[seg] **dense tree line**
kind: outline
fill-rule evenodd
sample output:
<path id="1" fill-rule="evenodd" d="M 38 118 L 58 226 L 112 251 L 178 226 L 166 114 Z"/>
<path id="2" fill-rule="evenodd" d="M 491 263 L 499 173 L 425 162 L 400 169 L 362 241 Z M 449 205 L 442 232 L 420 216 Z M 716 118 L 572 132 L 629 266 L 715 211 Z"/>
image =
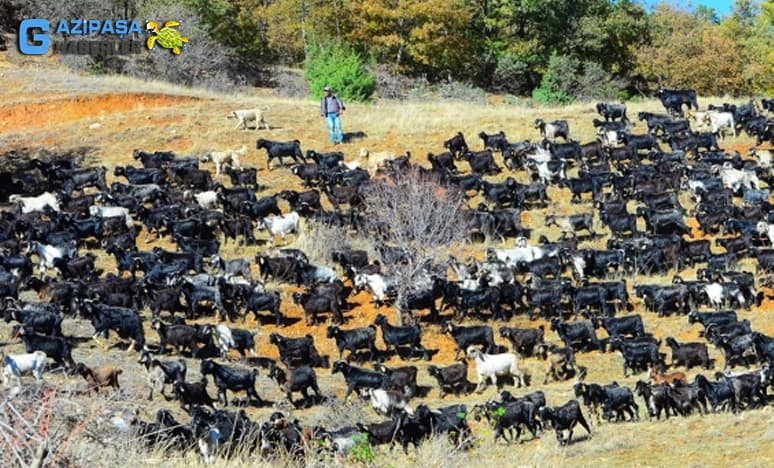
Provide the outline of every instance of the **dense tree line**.
<path id="1" fill-rule="evenodd" d="M 104 2 L 81 0 L 63 3 L 52 0 L 0 0 L 0 6 L 16 5 L 17 15 L 79 13 L 96 7 L 101 13 L 141 15 L 156 11 L 168 11 L 171 3 L 198 18 L 197 25 L 228 57 L 233 70 L 252 70 L 274 65 L 301 66 L 311 51 L 338 43 L 396 74 L 422 78 L 430 82 L 451 81 L 466 82 L 490 91 L 520 95 L 555 96 L 578 100 L 612 94 L 625 98 L 661 85 L 669 87 L 692 86 L 700 93 L 720 95 L 773 94 L 774 83 L 774 0 L 737 0 L 730 15 L 720 18 L 708 7 L 689 8 L 690 4 L 660 3 L 648 10 L 641 1 L 631 0 L 115 0 Z M 553 72 L 564 74 L 561 81 Z"/>
<path id="2" fill-rule="evenodd" d="M 218 40 L 237 49 L 243 57 L 260 58 L 285 64 L 298 64 L 316 41 L 341 41 L 398 73 L 434 81 L 453 80 L 473 83 L 489 90 L 523 95 L 532 93 L 545 77 L 552 59 L 571 66 L 576 81 L 599 82 L 633 93 L 658 86 L 694 86 L 701 94 L 770 94 L 774 89 L 774 1 L 737 0 L 730 16 L 719 19 L 713 10 L 701 6 L 691 10 L 686 6 L 660 2 L 649 12 L 640 1 L 623 0 L 188 0 L 201 14 Z M 584 91 L 571 97 L 589 97 L 588 87 L 580 86 Z"/>

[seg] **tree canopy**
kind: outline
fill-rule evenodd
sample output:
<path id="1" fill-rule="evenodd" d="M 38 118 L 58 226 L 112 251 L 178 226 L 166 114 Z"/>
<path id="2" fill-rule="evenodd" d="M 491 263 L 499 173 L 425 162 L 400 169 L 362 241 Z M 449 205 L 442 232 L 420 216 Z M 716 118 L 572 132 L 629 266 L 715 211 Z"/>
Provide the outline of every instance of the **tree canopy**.
<path id="1" fill-rule="evenodd" d="M 52 0 L 0 0 L 0 9 L 17 18 L 0 24 L 17 24 L 20 17 L 87 17 L 86 12 L 142 17 L 145 13 L 176 5 L 197 15 L 195 29 L 200 30 L 223 51 L 227 58 L 244 76 L 257 76 L 252 72 L 274 65 L 304 66 L 311 54 L 328 44 L 337 44 L 383 70 L 432 82 L 460 82 L 495 92 L 528 95 L 556 86 L 556 77 L 550 76 L 551 68 L 560 65 L 569 83 L 570 99 L 590 99 L 613 90 L 621 97 L 662 86 L 696 88 L 701 94 L 732 95 L 767 94 L 774 92 L 774 0 L 737 0 L 729 15 L 719 16 L 713 8 L 691 5 L 689 0 L 669 0 L 654 5 L 638 0 L 181 0 L 75 0 L 63 3 Z M 606 86 L 589 86 L 600 79 Z"/>

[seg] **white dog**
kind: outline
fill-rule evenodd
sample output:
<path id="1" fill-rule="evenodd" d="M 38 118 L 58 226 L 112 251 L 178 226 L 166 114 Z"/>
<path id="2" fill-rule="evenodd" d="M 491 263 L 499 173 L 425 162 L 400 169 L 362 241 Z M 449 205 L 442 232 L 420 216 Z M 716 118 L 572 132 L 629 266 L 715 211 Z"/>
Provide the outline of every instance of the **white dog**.
<path id="1" fill-rule="evenodd" d="M 270 126 L 266 121 L 264 117 L 263 111 L 268 110 L 268 106 L 261 109 L 243 109 L 231 111 L 227 114 L 227 118 L 236 118 L 238 122 L 235 128 L 241 128 L 245 130 L 249 127 L 248 123 L 255 122 L 255 129 L 258 130 L 262 125 L 266 130 L 270 130 Z"/>
<path id="2" fill-rule="evenodd" d="M 236 169 L 241 169 L 240 156 L 243 156 L 247 150 L 246 145 L 244 145 L 238 150 L 216 151 L 211 152 L 199 160 L 202 162 L 207 162 L 211 161 L 215 163 L 216 167 L 216 176 L 220 175 L 222 167 L 227 164 Z"/>

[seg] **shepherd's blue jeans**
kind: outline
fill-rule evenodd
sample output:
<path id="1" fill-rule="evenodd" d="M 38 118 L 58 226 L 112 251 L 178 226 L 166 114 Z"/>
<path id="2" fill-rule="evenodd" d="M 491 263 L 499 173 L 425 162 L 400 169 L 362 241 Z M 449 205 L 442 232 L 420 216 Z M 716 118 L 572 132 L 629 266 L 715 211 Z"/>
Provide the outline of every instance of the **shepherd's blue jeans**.
<path id="1" fill-rule="evenodd" d="M 334 112 L 329 112 L 331 113 L 327 113 L 327 123 L 329 131 L 329 136 L 331 143 L 342 143 L 343 139 L 343 133 L 342 133 L 340 117 Z"/>

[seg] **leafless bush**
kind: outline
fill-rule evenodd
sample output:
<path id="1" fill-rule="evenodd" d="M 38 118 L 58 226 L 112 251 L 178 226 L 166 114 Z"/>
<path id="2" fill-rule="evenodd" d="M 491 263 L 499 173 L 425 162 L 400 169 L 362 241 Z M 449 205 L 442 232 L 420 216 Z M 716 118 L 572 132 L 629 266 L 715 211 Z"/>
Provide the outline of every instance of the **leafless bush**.
<path id="1" fill-rule="evenodd" d="M 365 187 L 363 196 L 366 208 L 366 230 L 375 247 L 383 245 L 401 248 L 405 253 L 406 261 L 392 266 L 390 272 L 397 281 L 398 289 L 398 320 L 403 321 L 400 306 L 402 296 L 410 290 L 422 274 L 425 266 L 447 256 L 450 248 L 465 239 L 471 220 L 464 211 L 464 197 L 458 190 L 442 184 L 436 174 L 424 172 L 418 168 L 414 167 L 406 171 L 399 171 L 389 178 L 374 179 Z"/>
<path id="2" fill-rule="evenodd" d="M 64 387 L 57 387 L 44 384 L 23 386 L 5 394 L 0 403 L 0 460 L 4 461 L 5 466 L 31 467 L 76 465 L 87 463 L 77 452 L 82 441 L 89 437 L 90 427 L 104 411 L 109 400 L 91 399 L 87 407 L 72 398 L 72 393 Z"/>
<path id="3" fill-rule="evenodd" d="M 413 94 L 415 95 L 428 87 L 427 80 L 418 78 L 411 78 L 396 72 L 388 65 L 379 65 L 374 67 L 371 71 L 376 76 L 376 94 L 385 99 L 394 99 L 403 100 L 408 98 Z"/>
<path id="4" fill-rule="evenodd" d="M 124 14 L 123 9 L 118 9 L 118 2 L 106 2 L 102 0 L 77 0 L 65 2 L 57 0 L 14 0 L 11 2 L 16 4 L 21 18 L 28 18 L 35 17 L 58 21 L 62 19 L 79 18 L 107 18 L 116 17 L 120 14 L 122 18 Z M 127 4 L 132 3 L 130 13 L 130 17 L 134 16 L 131 11 L 134 11 L 134 1 L 126 1 Z"/>
<path id="5" fill-rule="evenodd" d="M 304 228 L 296 241 L 299 248 L 306 252 L 311 262 L 316 263 L 327 264 L 331 262 L 331 254 L 333 250 L 348 247 L 352 239 L 346 227 L 342 227 L 333 225 L 328 225 L 308 220 L 305 224 Z"/>
<path id="6" fill-rule="evenodd" d="M 323 408 L 309 423 L 313 426 L 318 425 L 323 427 L 336 428 L 352 425 L 353 421 L 365 421 L 369 419 L 369 415 L 366 411 L 366 405 L 362 403 L 359 399 L 353 399 L 346 403 L 342 400 L 337 398 L 330 398 L 325 401 Z"/>
<path id="7" fill-rule="evenodd" d="M 180 22 L 178 29 L 183 36 L 188 37 L 189 42 L 184 45 L 180 54 L 176 56 L 167 50 L 153 50 L 133 56 L 127 56 L 121 71 L 130 75 L 146 78 L 154 78 L 191 86 L 203 86 L 225 91 L 229 83 L 243 84 L 243 79 L 233 76 L 230 58 L 226 49 L 208 36 L 203 28 L 198 17 L 191 9 L 179 4 L 160 4 L 155 7 L 141 13 L 147 18 L 162 23 L 171 19 Z"/>
<path id="8" fill-rule="evenodd" d="M 307 98 L 310 94 L 309 86 L 302 73 L 295 71 L 283 69 L 275 69 L 271 75 L 271 82 L 267 83 L 274 88 L 278 96 L 292 98 Z"/>

